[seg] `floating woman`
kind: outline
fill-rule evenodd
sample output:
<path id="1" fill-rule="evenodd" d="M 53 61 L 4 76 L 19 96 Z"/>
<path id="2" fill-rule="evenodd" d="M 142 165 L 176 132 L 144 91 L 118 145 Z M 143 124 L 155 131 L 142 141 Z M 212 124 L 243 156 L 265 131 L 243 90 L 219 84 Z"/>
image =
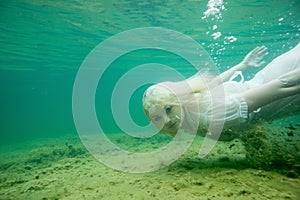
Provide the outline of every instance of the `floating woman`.
<path id="1" fill-rule="evenodd" d="M 263 46 L 258 47 L 248 53 L 241 63 L 224 72 L 217 77 L 211 80 L 208 84 L 203 80 L 203 76 L 200 72 L 184 81 L 176 82 L 162 82 L 149 87 L 144 94 L 143 103 L 145 113 L 153 124 L 164 132 L 175 136 L 179 130 L 192 133 L 197 132 L 203 132 L 204 129 L 209 129 L 210 119 L 224 121 L 224 130 L 231 130 L 237 127 L 244 126 L 244 123 L 258 118 L 268 120 L 281 118 L 290 115 L 295 115 L 300 113 L 300 42 L 296 47 L 276 58 L 264 68 L 257 73 L 251 80 L 245 82 L 241 72 L 255 67 L 259 67 L 264 64 L 263 59 L 267 54 L 267 48 Z M 218 94 L 218 90 L 225 95 L 220 95 L 220 100 L 223 104 L 211 103 L 211 93 Z M 241 82 L 233 81 L 237 75 L 241 75 Z M 224 112 L 223 116 L 217 114 Z"/>

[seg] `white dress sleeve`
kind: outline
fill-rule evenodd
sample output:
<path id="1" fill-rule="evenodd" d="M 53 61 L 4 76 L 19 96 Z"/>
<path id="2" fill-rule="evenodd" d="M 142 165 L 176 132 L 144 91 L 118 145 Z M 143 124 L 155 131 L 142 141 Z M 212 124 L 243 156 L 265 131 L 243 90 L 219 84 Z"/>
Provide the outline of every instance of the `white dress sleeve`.
<path id="1" fill-rule="evenodd" d="M 246 102 L 242 96 L 238 95 L 232 95 L 225 98 L 225 108 L 226 114 L 225 121 L 225 125 L 227 124 L 231 124 L 232 122 L 237 121 L 241 123 L 246 121 L 248 117 L 248 106 Z"/>
<path id="2" fill-rule="evenodd" d="M 207 114 L 208 115 L 208 119 L 210 119 L 218 121 L 224 121 L 224 128 L 226 129 L 240 126 L 241 125 L 248 120 L 248 107 L 246 102 L 242 96 L 236 94 L 234 95 L 230 95 L 225 97 L 225 102 L 216 103 L 212 105 Z M 224 112 L 225 109 L 225 111 L 224 115 L 220 115 L 220 112 Z M 223 119 L 218 119 L 218 117 L 220 117 L 223 116 Z"/>

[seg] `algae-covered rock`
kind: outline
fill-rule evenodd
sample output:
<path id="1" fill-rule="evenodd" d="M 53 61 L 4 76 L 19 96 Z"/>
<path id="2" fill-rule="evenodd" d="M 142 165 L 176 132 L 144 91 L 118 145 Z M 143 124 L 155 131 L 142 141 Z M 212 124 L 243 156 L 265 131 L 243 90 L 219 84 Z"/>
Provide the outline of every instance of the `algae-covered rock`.
<path id="1" fill-rule="evenodd" d="M 299 169 L 300 157 L 300 151 L 299 134 L 290 134 L 290 129 L 274 127 L 274 126 L 259 125 L 251 128 L 247 131 L 244 132 L 241 138 L 245 146 L 246 152 L 246 157 L 251 165 L 257 168 L 270 169 L 279 169 L 284 170 L 288 172 L 294 176 L 300 175 Z"/>

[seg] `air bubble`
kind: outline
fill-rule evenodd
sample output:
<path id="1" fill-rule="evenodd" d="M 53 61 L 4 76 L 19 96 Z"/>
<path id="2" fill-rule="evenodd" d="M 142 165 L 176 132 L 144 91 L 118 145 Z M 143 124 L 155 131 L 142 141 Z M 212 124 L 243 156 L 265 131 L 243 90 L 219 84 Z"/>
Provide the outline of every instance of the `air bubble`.
<path id="1" fill-rule="evenodd" d="M 221 19 L 222 17 L 220 10 L 221 8 L 221 10 L 225 10 L 225 8 L 223 4 L 223 0 L 210 0 L 207 5 L 208 9 L 203 13 L 203 15 L 202 19 L 205 19 L 211 16 L 212 16 L 212 20 L 217 19 Z"/>
<path id="2" fill-rule="evenodd" d="M 217 39 L 222 35 L 221 32 L 217 32 L 212 34 L 214 40 L 215 39 L 216 40 Z"/>

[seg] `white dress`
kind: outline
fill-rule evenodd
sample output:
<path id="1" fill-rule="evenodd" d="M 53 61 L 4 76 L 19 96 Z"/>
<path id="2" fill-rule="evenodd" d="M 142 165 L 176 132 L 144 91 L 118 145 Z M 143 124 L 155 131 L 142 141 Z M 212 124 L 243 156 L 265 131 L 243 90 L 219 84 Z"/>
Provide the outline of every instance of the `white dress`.
<path id="1" fill-rule="evenodd" d="M 284 117 L 290 115 L 295 115 L 300 113 L 300 94 L 281 99 L 262 107 L 249 115 L 248 110 L 247 104 L 241 95 L 241 93 L 253 88 L 260 86 L 270 81 L 281 77 L 282 75 L 300 68 L 300 42 L 296 47 L 285 53 L 275 59 L 263 69 L 256 74 L 253 79 L 243 82 L 245 81 L 238 82 L 233 80 L 223 83 L 225 94 L 225 111 L 226 111 L 224 123 L 224 128 L 231 128 L 239 126 L 250 119 L 254 119 L 258 118 L 268 120 L 276 119 Z M 215 112 L 219 112 L 218 109 L 219 105 L 214 105 L 208 109 L 206 114 L 210 114 Z M 290 84 L 296 85 L 300 85 L 298 82 Z M 292 74 L 293 77 L 296 74 Z M 214 110 L 213 112 L 210 110 Z"/>

